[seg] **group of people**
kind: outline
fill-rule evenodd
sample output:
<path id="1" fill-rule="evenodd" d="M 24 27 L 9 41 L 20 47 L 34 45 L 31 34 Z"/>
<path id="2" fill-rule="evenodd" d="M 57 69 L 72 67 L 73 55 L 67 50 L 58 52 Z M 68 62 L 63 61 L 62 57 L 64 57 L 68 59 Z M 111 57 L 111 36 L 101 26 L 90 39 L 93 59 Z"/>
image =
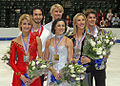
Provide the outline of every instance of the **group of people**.
<path id="1" fill-rule="evenodd" d="M 106 77 L 105 68 L 101 70 L 97 70 L 95 67 L 94 61 L 86 56 L 84 56 L 82 52 L 83 52 L 85 44 L 85 37 L 88 32 L 90 34 L 97 38 L 97 34 L 100 30 L 100 29 L 96 24 L 97 19 L 97 15 L 96 11 L 92 9 L 88 9 L 83 12 L 85 13 L 78 13 L 74 16 L 73 21 L 73 26 L 74 30 L 73 34 L 70 35 L 72 36 L 67 36 L 67 33 L 71 28 L 67 26 L 67 25 L 64 19 L 62 19 L 62 15 L 64 11 L 63 7 L 59 4 L 55 4 L 51 7 L 50 12 L 52 17 L 52 21 L 49 23 L 45 25 L 41 25 L 41 21 L 43 17 L 42 9 L 38 7 L 36 7 L 32 9 L 32 13 L 31 15 L 27 14 L 24 14 L 20 16 L 18 25 L 21 32 L 22 32 L 17 38 L 13 39 L 11 43 L 10 56 L 10 64 L 12 68 L 14 71 L 12 86 L 21 86 L 21 83 L 28 83 L 32 86 L 43 86 L 44 78 L 46 76 L 38 77 L 34 77 L 32 80 L 26 77 L 24 74 L 27 73 L 28 65 L 30 60 L 35 60 L 37 56 L 42 59 L 47 60 L 51 60 L 56 63 L 57 64 L 55 64 L 49 68 L 49 71 L 47 77 L 47 86 L 51 86 L 49 84 L 51 81 L 51 75 L 54 75 L 55 79 L 59 79 L 61 75 L 60 70 L 65 67 L 65 64 L 73 61 L 76 63 L 79 59 L 82 64 L 88 64 L 88 67 L 86 73 L 87 76 L 85 80 L 82 81 L 82 86 L 93 86 L 93 76 L 95 79 L 95 86 L 105 86 L 105 81 Z M 71 86 L 70 84 L 66 82 L 62 82 L 62 83 L 57 86 Z M 16 56 L 17 53 L 17 62 L 15 62 Z"/>
<path id="2" fill-rule="evenodd" d="M 108 12 L 105 16 L 105 12 L 104 14 L 101 9 L 100 12 L 98 14 L 98 25 L 101 27 L 120 27 L 120 19 L 117 13 L 115 13 L 113 14 L 111 9 L 110 8 Z"/>

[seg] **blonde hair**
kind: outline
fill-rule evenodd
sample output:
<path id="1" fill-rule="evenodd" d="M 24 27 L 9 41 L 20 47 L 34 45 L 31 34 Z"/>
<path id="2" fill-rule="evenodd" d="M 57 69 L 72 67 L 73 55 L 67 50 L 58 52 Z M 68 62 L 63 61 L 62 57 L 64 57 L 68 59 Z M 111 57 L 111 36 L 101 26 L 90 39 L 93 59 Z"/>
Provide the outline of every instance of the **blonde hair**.
<path id="1" fill-rule="evenodd" d="M 86 16 L 82 13 L 77 13 L 73 18 L 73 22 L 74 34 L 76 34 L 76 25 L 77 19 L 79 16 L 83 16 L 85 19 L 85 28 L 86 30 L 87 19 L 86 21 Z"/>
<path id="2" fill-rule="evenodd" d="M 58 8 L 62 10 L 62 13 L 64 13 L 64 11 L 63 7 L 59 4 L 55 4 L 51 6 L 50 13 L 52 13 L 55 8 Z"/>
<path id="3" fill-rule="evenodd" d="M 31 22 L 30 23 L 32 26 L 33 24 L 33 23 L 31 18 L 29 14 L 24 14 L 22 15 L 21 15 L 19 19 L 18 26 L 20 30 L 21 31 L 22 31 L 21 24 L 24 19 L 25 19 Z"/>

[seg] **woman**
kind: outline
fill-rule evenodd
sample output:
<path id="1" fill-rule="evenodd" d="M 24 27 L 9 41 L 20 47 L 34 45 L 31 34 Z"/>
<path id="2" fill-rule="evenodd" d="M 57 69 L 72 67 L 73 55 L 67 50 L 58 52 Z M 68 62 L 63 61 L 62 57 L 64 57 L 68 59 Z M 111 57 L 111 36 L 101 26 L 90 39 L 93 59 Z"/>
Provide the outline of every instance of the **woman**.
<path id="1" fill-rule="evenodd" d="M 84 41 L 86 34 L 86 28 L 85 30 L 86 24 L 86 19 L 85 15 L 81 13 L 78 13 L 74 16 L 73 20 L 74 34 L 72 39 L 73 41 L 74 50 L 73 48 L 74 55 L 73 53 L 74 60 L 76 63 L 79 59 L 81 63 L 84 64 L 89 63 L 91 60 L 88 58 L 82 55 L 83 49 Z M 87 81 L 88 76 L 84 81 L 83 79 L 83 83 L 82 86 L 89 86 L 88 83 L 88 79 Z"/>
<path id="2" fill-rule="evenodd" d="M 58 19 L 54 21 L 52 27 L 52 33 L 55 34 L 55 37 L 52 38 L 47 40 L 46 44 L 45 53 L 45 60 L 49 60 L 48 59 L 53 61 L 55 63 L 51 68 L 50 66 L 50 70 L 48 74 L 48 81 L 47 86 L 51 86 L 48 84 L 50 83 L 52 78 L 52 73 L 57 81 L 58 79 L 59 81 L 61 74 L 60 76 L 60 71 L 63 67 L 64 69 L 65 64 L 72 61 L 73 59 L 72 60 L 73 54 L 73 45 L 72 40 L 68 38 L 65 36 L 64 35 L 65 31 L 66 33 L 66 24 L 64 20 L 62 19 Z M 62 82 L 62 83 L 57 86 L 71 86 L 66 82 Z"/>
<path id="3" fill-rule="evenodd" d="M 11 44 L 10 55 L 10 64 L 13 70 L 14 70 L 14 74 L 13 79 L 12 86 L 20 86 L 24 83 L 25 84 L 27 83 L 28 84 L 29 82 L 30 86 L 41 86 L 41 84 L 40 77 L 36 77 L 31 80 L 27 78 L 26 78 L 24 74 L 28 73 L 27 72 L 28 66 L 30 60 L 35 60 L 37 55 L 37 51 L 38 52 L 38 56 L 42 58 L 42 44 L 40 39 L 39 38 L 39 37 L 32 36 L 30 33 L 32 26 L 32 21 L 29 15 L 28 14 L 24 14 L 20 17 L 18 25 L 22 34 L 16 38 L 12 40 Z M 15 57 L 17 53 L 17 62 L 15 62 Z"/>

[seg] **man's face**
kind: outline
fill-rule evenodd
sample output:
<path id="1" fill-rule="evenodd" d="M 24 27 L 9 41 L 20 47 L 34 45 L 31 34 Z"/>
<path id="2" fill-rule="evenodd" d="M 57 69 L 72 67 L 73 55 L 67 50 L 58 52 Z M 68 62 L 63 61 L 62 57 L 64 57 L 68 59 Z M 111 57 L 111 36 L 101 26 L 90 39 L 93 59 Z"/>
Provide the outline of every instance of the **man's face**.
<path id="1" fill-rule="evenodd" d="M 58 8 L 56 8 L 52 11 L 51 15 L 53 19 L 53 20 L 60 19 L 62 18 L 62 14 L 63 14 L 62 10 Z"/>
<path id="2" fill-rule="evenodd" d="M 33 14 L 32 18 L 34 22 L 38 24 L 41 23 L 42 17 L 43 19 L 42 11 L 39 9 L 35 9 L 34 11 L 33 9 Z"/>
<path id="3" fill-rule="evenodd" d="M 96 15 L 92 13 L 90 13 L 87 18 L 88 25 L 91 26 L 95 26 L 96 22 Z"/>

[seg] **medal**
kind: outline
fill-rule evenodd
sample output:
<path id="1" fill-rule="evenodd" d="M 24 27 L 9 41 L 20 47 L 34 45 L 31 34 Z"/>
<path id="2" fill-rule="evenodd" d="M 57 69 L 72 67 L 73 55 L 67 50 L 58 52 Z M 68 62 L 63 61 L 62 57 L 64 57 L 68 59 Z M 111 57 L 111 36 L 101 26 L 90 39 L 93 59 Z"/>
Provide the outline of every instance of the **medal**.
<path id="1" fill-rule="evenodd" d="M 81 54 L 81 50 L 79 49 L 75 49 L 75 51 L 76 55 L 80 55 Z"/>
<path id="2" fill-rule="evenodd" d="M 54 60 L 59 60 L 59 55 L 58 54 L 54 54 Z"/>
<path id="3" fill-rule="evenodd" d="M 24 56 L 24 62 L 29 62 L 29 56 Z"/>
<path id="4" fill-rule="evenodd" d="M 29 34 L 27 40 L 26 46 L 25 44 L 24 37 L 23 39 L 23 35 L 22 33 L 21 38 L 23 46 L 25 53 L 24 58 L 24 62 L 29 62 L 29 58 L 28 51 L 29 45 L 30 33 Z"/>
<path id="5" fill-rule="evenodd" d="M 54 60 L 59 60 L 59 55 L 57 54 L 58 50 L 58 47 L 61 43 L 64 37 L 64 35 L 62 35 L 57 45 L 56 41 L 56 37 L 55 35 L 54 47 L 55 49 Z"/>

